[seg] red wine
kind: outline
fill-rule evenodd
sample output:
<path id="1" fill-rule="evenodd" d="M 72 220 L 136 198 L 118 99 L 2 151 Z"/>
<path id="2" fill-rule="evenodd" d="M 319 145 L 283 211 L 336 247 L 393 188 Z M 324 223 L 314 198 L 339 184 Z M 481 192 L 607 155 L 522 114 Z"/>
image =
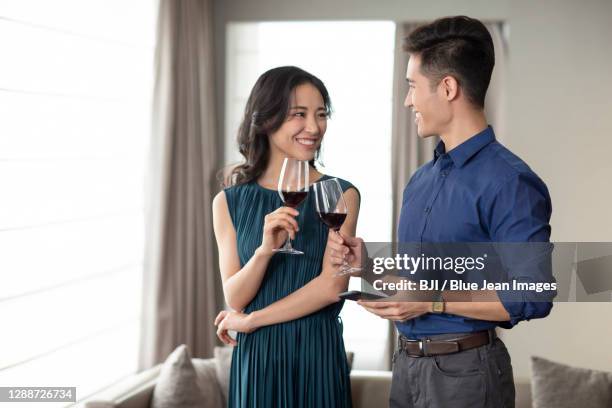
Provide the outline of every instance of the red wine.
<path id="1" fill-rule="evenodd" d="M 346 218 L 347 214 L 345 213 L 328 213 L 320 212 L 319 215 L 324 223 L 331 229 L 338 231 L 344 222 Z"/>
<path id="2" fill-rule="evenodd" d="M 284 199 L 284 202 L 288 207 L 295 208 L 303 202 L 307 195 L 307 191 L 290 191 L 292 192 L 282 191 L 282 195 Z"/>

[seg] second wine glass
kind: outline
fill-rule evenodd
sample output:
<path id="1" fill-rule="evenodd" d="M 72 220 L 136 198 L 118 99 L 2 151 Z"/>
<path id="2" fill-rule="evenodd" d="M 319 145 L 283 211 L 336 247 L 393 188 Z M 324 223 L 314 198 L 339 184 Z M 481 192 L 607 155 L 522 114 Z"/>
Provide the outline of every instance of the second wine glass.
<path id="1" fill-rule="evenodd" d="M 313 190 L 315 197 L 316 210 L 323 223 L 327 225 L 329 229 L 338 234 L 340 229 L 346 218 L 348 213 L 348 209 L 344 198 L 342 189 L 337 178 L 323 180 L 313 184 Z M 361 272 L 361 268 L 351 266 L 345 261 L 336 276 L 341 276 L 354 273 Z"/>

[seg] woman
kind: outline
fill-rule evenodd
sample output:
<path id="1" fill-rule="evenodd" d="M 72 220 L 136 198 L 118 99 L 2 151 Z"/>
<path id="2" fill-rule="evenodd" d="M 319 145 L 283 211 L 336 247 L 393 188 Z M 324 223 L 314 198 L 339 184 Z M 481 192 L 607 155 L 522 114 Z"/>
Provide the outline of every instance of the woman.
<path id="1" fill-rule="evenodd" d="M 228 406 L 236 407 L 351 407 L 349 373 L 342 336 L 342 325 L 338 315 L 343 305 L 337 295 L 348 287 L 348 278 L 333 276 L 338 271 L 332 266 L 331 257 L 335 256 L 327 246 L 328 230 L 316 215 L 312 193 L 296 210 L 283 206 L 277 191 L 278 178 L 284 158 L 288 157 L 311 162 L 309 179 L 315 182 L 331 177 L 321 174 L 314 166 L 326 129 L 330 106 L 329 95 L 323 83 L 316 77 L 296 67 L 280 67 L 265 72 L 257 81 L 249 97 L 238 136 L 239 148 L 245 162 L 233 169 L 230 177 L 232 186 L 219 193 L 213 201 L 214 228 L 219 250 L 219 260 L 226 303 L 235 311 L 221 311 L 215 320 L 218 336 L 224 343 L 235 345 L 232 360 Z M 340 179 L 348 209 L 348 215 L 340 233 L 354 237 L 359 207 L 359 192 L 349 183 Z M 273 250 L 282 246 L 288 236 L 294 239 L 294 246 L 303 251 L 305 255 L 274 254 Z M 239 332 L 236 341 L 228 335 L 228 329 Z"/>

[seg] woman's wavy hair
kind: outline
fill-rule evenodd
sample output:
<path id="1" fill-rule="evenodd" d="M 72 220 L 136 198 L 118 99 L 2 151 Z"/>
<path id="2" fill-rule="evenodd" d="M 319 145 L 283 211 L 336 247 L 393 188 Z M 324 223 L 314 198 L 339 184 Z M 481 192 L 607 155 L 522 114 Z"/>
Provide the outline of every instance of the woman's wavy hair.
<path id="1" fill-rule="evenodd" d="M 263 173 L 268 165 L 270 150 L 268 135 L 278 130 L 287 118 L 292 93 L 297 86 L 308 83 L 316 87 L 322 96 L 327 115 L 331 114 L 331 102 L 327 89 L 321 80 L 313 75 L 295 66 L 284 66 L 268 70 L 259 77 L 254 86 L 247 101 L 243 119 L 239 128 L 237 139 L 239 151 L 244 158 L 244 162 L 232 168 L 228 175 L 223 178 L 223 184 L 227 186 L 248 183 L 258 179 Z M 315 159 L 310 161 L 310 165 L 314 167 L 315 161 L 319 159 L 320 151 L 320 146 L 315 153 Z"/>

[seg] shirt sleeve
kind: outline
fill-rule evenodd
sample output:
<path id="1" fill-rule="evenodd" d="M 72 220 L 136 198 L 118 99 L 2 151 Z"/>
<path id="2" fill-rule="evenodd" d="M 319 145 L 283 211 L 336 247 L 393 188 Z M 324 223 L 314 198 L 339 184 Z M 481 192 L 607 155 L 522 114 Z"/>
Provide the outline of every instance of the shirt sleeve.
<path id="1" fill-rule="evenodd" d="M 552 246 L 550 239 L 551 228 L 549 223 L 552 210 L 550 197 L 544 182 L 532 173 L 520 173 L 513 176 L 502 184 L 492 198 L 489 216 L 490 235 L 497 248 L 497 252 L 504 270 L 504 279 L 513 288 L 513 282 L 526 283 L 555 283 L 552 273 Z M 544 290 L 540 292 L 529 290 L 498 290 L 497 294 L 510 317 L 509 321 L 500 323 L 501 327 L 510 328 L 522 321 L 547 316 L 550 312 L 556 291 Z"/>

